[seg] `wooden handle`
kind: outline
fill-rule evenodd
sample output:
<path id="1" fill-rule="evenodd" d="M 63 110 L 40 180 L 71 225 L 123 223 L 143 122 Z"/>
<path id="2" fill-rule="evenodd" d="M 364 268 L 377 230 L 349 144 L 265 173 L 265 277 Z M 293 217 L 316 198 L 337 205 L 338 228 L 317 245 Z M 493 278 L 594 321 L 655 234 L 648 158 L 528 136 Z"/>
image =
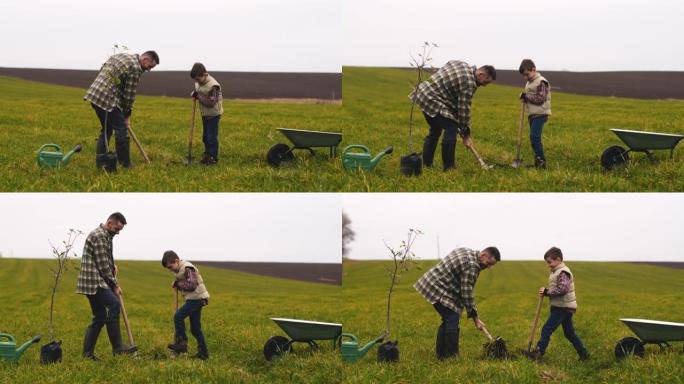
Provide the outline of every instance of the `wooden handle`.
<path id="1" fill-rule="evenodd" d="M 175 290 L 175 310 L 174 314 L 178 311 L 179 301 L 179 295 L 177 287 Z"/>
<path id="2" fill-rule="evenodd" d="M 128 129 L 128 130 L 135 143 L 144 159 L 149 165 L 150 161 L 150 160 L 143 148 L 140 142 L 130 126 L 129 124 Z"/>
<path id="3" fill-rule="evenodd" d="M 483 327 L 482 330 L 482 332 L 486 335 L 490 342 L 494 341 L 493 340 L 493 338 L 487 329 Z"/>
<path id="4" fill-rule="evenodd" d="M 190 126 L 188 142 L 188 159 L 192 159 L 192 147 L 194 132 L 196 116 L 196 111 L 197 99 L 193 97 L 193 103 L 192 118 Z"/>
<path id="5" fill-rule="evenodd" d="M 123 295 L 121 293 L 119 296 L 121 307 L 122 314 L 123 316 L 126 329 L 129 341 L 130 346 L 135 346 L 135 345 L 132 334 L 124 303 Z"/>
<path id="6" fill-rule="evenodd" d="M 520 116 L 518 132 L 518 137 L 516 153 L 516 160 L 520 160 L 520 156 L 522 141 L 522 133 L 524 122 L 524 100 L 521 99 Z"/>
<path id="7" fill-rule="evenodd" d="M 530 336 L 528 342 L 528 352 L 532 350 L 531 349 L 539 318 L 544 297 L 545 296 L 540 296 L 536 310 L 535 318 L 534 319 Z"/>

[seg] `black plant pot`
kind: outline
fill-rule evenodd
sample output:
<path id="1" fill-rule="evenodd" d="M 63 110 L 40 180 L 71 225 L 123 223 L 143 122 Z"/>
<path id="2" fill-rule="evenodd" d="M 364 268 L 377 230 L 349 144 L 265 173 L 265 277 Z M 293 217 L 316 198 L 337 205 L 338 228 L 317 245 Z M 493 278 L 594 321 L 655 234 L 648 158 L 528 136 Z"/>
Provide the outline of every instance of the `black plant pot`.
<path id="1" fill-rule="evenodd" d="M 387 341 L 379 346 L 378 351 L 378 356 L 377 361 L 381 363 L 391 363 L 399 361 L 399 354 L 398 341 Z"/>
<path id="2" fill-rule="evenodd" d="M 413 153 L 401 157 L 400 161 L 401 171 L 404 175 L 409 176 L 417 176 L 421 174 L 422 168 L 422 157 L 420 153 Z"/>
<path id="3" fill-rule="evenodd" d="M 96 164 L 97 168 L 105 170 L 107 172 L 116 172 L 117 168 L 117 155 L 113 152 L 109 151 L 109 152 L 102 154 L 96 154 Z"/>
<path id="4" fill-rule="evenodd" d="M 42 346 L 40 354 L 40 362 L 43 364 L 50 364 L 54 363 L 61 362 L 62 358 L 61 340 L 57 341 L 53 341 L 49 343 Z"/>

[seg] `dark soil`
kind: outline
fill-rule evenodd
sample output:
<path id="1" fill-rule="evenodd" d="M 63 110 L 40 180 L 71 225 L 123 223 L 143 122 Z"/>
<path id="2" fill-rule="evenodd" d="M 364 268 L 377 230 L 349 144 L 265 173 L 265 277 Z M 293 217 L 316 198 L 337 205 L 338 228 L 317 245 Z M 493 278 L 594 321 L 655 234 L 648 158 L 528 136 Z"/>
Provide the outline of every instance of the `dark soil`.
<path id="1" fill-rule="evenodd" d="M 342 73 L 278 73 L 256 72 L 210 72 L 223 87 L 223 95 L 225 99 L 269 99 L 276 98 L 340 100 L 342 96 Z M 98 71 L 92 70 L 34 69 L 30 68 L 6 68 L 0 67 L 0 75 L 20 78 L 28 80 L 70 86 L 87 89 L 97 75 Z M 153 71 L 142 75 L 138 89 L 138 94 L 157 96 L 188 97 L 193 89 L 193 81 L 189 75 L 189 71 Z"/>
<path id="2" fill-rule="evenodd" d="M 316 263 L 291 263 L 247 262 L 225 262 L 201 261 L 194 264 L 235 270 L 255 274 L 283 278 L 336 285 L 341 285 L 342 273 L 342 264 Z"/>
<path id="3" fill-rule="evenodd" d="M 634 264 L 645 264 L 658 266 L 672 268 L 680 269 L 684 269 L 684 262 L 631 262 Z"/>

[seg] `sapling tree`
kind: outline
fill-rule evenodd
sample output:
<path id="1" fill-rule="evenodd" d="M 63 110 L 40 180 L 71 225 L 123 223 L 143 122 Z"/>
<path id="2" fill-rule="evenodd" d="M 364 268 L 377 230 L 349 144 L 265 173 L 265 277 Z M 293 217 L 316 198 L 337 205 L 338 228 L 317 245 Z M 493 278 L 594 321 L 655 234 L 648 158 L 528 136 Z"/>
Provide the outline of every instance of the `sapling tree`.
<path id="1" fill-rule="evenodd" d="M 69 268 L 71 264 L 77 256 L 73 249 L 75 241 L 83 232 L 79 230 L 69 229 L 67 233 L 67 237 L 60 246 L 56 246 L 50 242 L 51 250 L 52 254 L 56 261 L 56 267 L 49 269 L 53 274 L 53 281 L 50 305 L 49 332 L 50 340 L 54 340 L 54 327 L 53 323 L 54 313 L 54 300 L 60 281 L 64 274 Z"/>
<path id="2" fill-rule="evenodd" d="M 438 48 L 437 44 L 425 41 L 421 47 L 417 57 L 410 53 L 410 66 L 416 69 L 416 82 L 412 84 L 413 89 L 412 96 L 417 92 L 419 86 L 427 75 L 426 67 L 433 68 L 431 53 L 434 48 Z M 412 130 L 413 118 L 416 103 L 414 97 L 411 97 L 412 102 L 409 119 L 409 134 L 408 147 L 409 153 L 413 153 Z"/>
<path id="3" fill-rule="evenodd" d="M 399 283 L 401 278 L 404 273 L 412 269 L 415 265 L 416 255 L 410 250 L 418 236 L 423 233 L 417 229 L 409 229 L 406 240 L 402 241 L 398 249 L 393 248 L 384 241 L 385 245 L 389 252 L 393 263 L 386 269 L 391 279 L 387 300 L 385 340 L 389 340 L 391 332 L 390 323 L 391 303 L 391 299 L 395 286 Z"/>

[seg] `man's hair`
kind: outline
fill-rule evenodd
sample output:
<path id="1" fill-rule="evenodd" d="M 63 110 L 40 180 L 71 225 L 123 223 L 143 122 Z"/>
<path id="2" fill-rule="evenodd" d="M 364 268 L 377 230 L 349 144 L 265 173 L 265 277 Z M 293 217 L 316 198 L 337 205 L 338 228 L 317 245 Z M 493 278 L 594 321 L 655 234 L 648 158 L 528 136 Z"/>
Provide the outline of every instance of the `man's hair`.
<path id="1" fill-rule="evenodd" d="M 536 70 L 536 67 L 534 62 L 530 59 L 523 59 L 519 67 L 519 73 L 523 75 L 523 72 L 527 70 L 528 71 Z"/>
<path id="2" fill-rule="evenodd" d="M 144 56 L 148 56 L 152 58 L 155 62 L 156 65 L 159 65 L 160 62 L 158 54 L 155 51 L 151 50 L 150 51 L 146 51 L 141 55 Z"/>
<path id="3" fill-rule="evenodd" d="M 491 256 L 493 256 L 498 263 L 500 260 L 500 253 L 498 249 L 495 247 L 491 246 L 486 248 L 482 251 L 484 252 Z"/>
<path id="4" fill-rule="evenodd" d="M 544 255 L 544 259 L 546 260 L 550 259 L 559 260 L 563 261 L 563 256 L 562 252 L 559 248 L 555 247 L 551 247 Z"/>
<path id="5" fill-rule="evenodd" d="M 483 70 L 492 80 L 496 80 L 496 71 L 494 67 L 490 65 L 485 65 L 479 68 L 479 69 Z"/>
<path id="6" fill-rule="evenodd" d="M 163 267 L 166 267 L 172 263 L 179 259 L 179 257 L 174 251 L 170 250 L 164 252 L 161 263 Z"/>
<path id="7" fill-rule="evenodd" d="M 196 62 L 193 66 L 190 72 L 190 77 L 194 79 L 195 78 L 205 73 L 206 73 L 206 69 L 204 65 L 202 63 Z"/>
<path id="8" fill-rule="evenodd" d="M 119 212 L 114 212 L 116 213 L 112 213 L 108 218 L 108 222 L 109 220 L 113 220 L 125 225 L 127 224 L 126 220 L 123 214 Z"/>

